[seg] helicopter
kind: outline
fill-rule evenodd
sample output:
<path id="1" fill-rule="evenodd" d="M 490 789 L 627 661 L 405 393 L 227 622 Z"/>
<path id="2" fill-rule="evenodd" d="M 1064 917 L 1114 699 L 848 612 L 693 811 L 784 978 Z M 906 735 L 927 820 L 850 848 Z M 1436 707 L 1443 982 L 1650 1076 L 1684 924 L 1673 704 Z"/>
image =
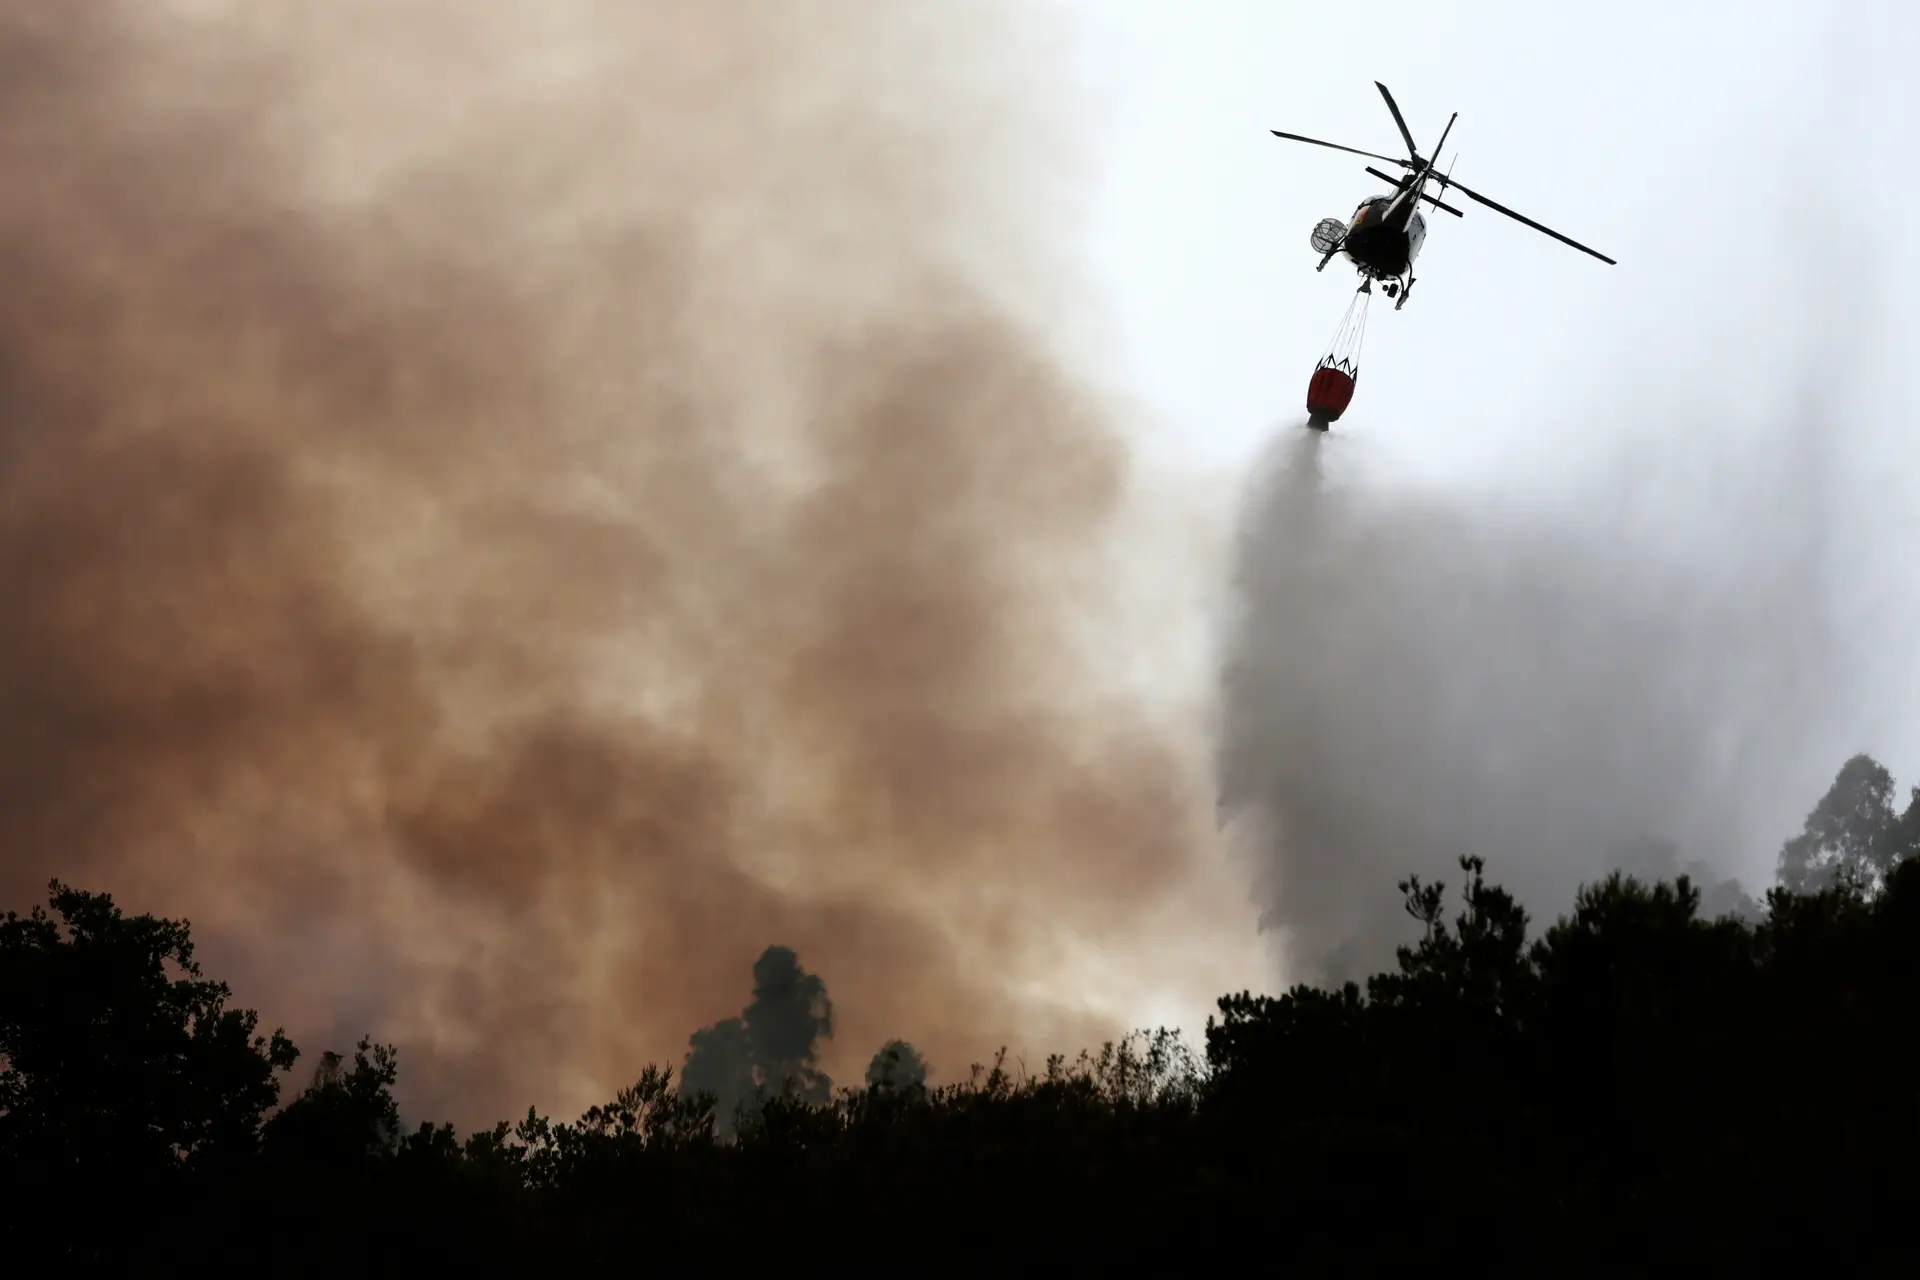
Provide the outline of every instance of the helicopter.
<path id="1" fill-rule="evenodd" d="M 1370 290 L 1373 280 L 1382 281 L 1384 294 L 1395 299 L 1395 311 L 1403 308 L 1415 279 L 1410 272 L 1424 242 L 1427 226 L 1418 204 L 1422 201 L 1459 218 L 1463 212 L 1439 199 L 1452 190 L 1613 266 L 1615 260 L 1473 191 L 1451 178 L 1451 170 L 1436 173 L 1434 160 L 1422 158 L 1398 106 L 1385 84 L 1375 81 L 1408 149 L 1408 159 L 1396 158 L 1273 129 L 1274 136 L 1338 150 L 1400 166 L 1407 174 L 1398 178 L 1369 166 L 1365 172 L 1393 185 L 1394 193 L 1373 196 L 1362 202 L 1348 221 L 1328 217 L 1317 224 L 1311 235 L 1312 248 L 1323 256 L 1316 270 L 1322 272 L 1335 255 L 1344 253 L 1364 279 L 1361 290 Z M 1454 112 L 1433 152 L 1438 157 L 1458 115 Z M 1438 196 L 1426 193 L 1428 183 L 1438 183 Z"/>

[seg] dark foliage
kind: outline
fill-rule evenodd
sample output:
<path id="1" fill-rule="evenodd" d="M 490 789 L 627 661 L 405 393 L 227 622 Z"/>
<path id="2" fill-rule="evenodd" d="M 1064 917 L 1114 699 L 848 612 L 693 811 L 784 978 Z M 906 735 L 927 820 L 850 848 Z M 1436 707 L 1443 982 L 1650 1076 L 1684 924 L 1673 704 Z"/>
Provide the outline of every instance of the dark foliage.
<path id="1" fill-rule="evenodd" d="M 44 1240 L 80 1262 L 104 1258 L 114 1249 L 99 1211 L 107 1205 L 142 1204 L 168 1209 L 191 1194 L 190 1181 L 231 1176 L 254 1164 L 261 1121 L 279 1097 L 275 1073 L 292 1067 L 297 1051 L 283 1035 L 258 1036 L 254 1012 L 226 1009 L 230 988 L 201 978 L 186 923 L 123 915 L 106 895 L 80 892 L 54 882 L 47 907 L 0 918 L 0 1188 L 8 1243 Z"/>
<path id="2" fill-rule="evenodd" d="M 797 1010 L 748 1066 L 789 1082 L 718 1122 L 714 1096 L 652 1066 L 612 1101 L 567 1124 L 536 1115 L 462 1138 L 446 1125 L 403 1132 L 392 1094 L 399 1066 L 392 1048 L 362 1041 L 351 1060 L 329 1053 L 299 1094 L 268 1118 L 296 1051 L 198 975 L 184 923 L 121 915 L 107 898 L 54 886 L 49 909 L 0 923 L 0 1162 L 11 1257 L 55 1257 L 169 1274 L 266 1265 L 297 1271 L 523 1266 L 633 1269 L 637 1262 L 788 1265 L 930 1253 L 935 1263 L 1110 1265 L 1159 1274 L 1211 1270 L 1626 1275 L 1812 1265 L 1829 1274 L 1909 1274 L 1917 1259 L 1905 1210 L 1920 1196 L 1920 863 L 1911 860 L 1918 802 L 1896 814 L 1886 773 L 1865 757 L 1850 762 L 1782 857 L 1782 882 L 1757 909 L 1704 918 L 1696 885 L 1613 876 L 1580 892 L 1569 913 L 1535 936 L 1519 905 L 1467 857 L 1457 910 L 1441 885 L 1410 879 L 1399 886 L 1424 935 L 1367 984 L 1223 998 L 1199 1058 L 1173 1032 L 1146 1033 L 1028 1074 L 999 1061 L 962 1083 L 933 1088 L 913 1046 L 893 1041 L 876 1055 L 865 1086 L 820 1099 L 811 1047 L 829 1017 L 824 986 L 779 948 L 756 969 L 756 1010 Z"/>

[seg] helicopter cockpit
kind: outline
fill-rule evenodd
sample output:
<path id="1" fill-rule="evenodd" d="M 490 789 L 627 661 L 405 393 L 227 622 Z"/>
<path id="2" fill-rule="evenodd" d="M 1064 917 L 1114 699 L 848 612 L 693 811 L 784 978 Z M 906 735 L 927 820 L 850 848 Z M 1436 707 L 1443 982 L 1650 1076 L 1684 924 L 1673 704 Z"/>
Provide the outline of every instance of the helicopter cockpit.
<path id="1" fill-rule="evenodd" d="M 1391 198 L 1384 195 L 1368 198 L 1359 205 L 1348 226 L 1349 233 L 1358 230 L 1367 223 L 1370 217 L 1377 219 L 1391 202 Z"/>

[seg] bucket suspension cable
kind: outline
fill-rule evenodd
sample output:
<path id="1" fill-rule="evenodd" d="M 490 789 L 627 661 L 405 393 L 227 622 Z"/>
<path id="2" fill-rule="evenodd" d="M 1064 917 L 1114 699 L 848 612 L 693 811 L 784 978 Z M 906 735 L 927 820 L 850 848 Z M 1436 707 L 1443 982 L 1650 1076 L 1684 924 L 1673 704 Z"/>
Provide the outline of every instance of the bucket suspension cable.
<path id="1" fill-rule="evenodd" d="M 1371 292 L 1371 281 L 1367 281 L 1357 290 L 1317 368 L 1337 368 L 1351 377 L 1357 377 L 1361 352 L 1364 341 Z"/>
<path id="2" fill-rule="evenodd" d="M 1306 401 L 1310 425 L 1323 430 L 1343 414 L 1351 401 L 1356 385 L 1371 292 L 1369 280 L 1357 290 L 1327 350 L 1316 366 L 1310 381 Z"/>

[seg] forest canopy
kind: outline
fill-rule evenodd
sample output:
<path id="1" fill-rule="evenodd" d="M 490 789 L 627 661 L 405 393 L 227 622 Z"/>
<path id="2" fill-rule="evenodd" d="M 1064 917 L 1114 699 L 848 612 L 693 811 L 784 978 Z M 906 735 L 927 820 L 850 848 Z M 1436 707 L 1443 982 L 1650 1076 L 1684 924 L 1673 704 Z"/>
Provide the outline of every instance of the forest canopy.
<path id="1" fill-rule="evenodd" d="M 299 1050 L 200 969 L 186 923 L 125 913 L 107 894 L 53 883 L 46 903 L 0 919 L 0 1192 L 13 1253 L 183 1272 L 281 1256 L 297 1272 L 352 1265 L 606 1264 L 683 1249 L 788 1258 L 937 1239 L 943 1254 L 1018 1260 L 1041 1248 L 1080 1263 L 1242 1257 L 1277 1266 L 1413 1267 L 1468 1250 L 1481 1269 L 1600 1273 L 1686 1265 L 1750 1265 L 1798 1254 L 1846 1270 L 1891 1268 L 1911 1253 L 1899 1211 L 1920 1187 L 1909 1157 L 1920 1137 L 1920 864 L 1920 787 L 1900 806 L 1889 772 L 1867 755 L 1849 760 L 1778 859 L 1778 883 L 1763 896 L 1709 911 L 1695 882 L 1609 875 L 1542 929 L 1471 855 L 1452 885 L 1407 878 L 1397 886 L 1420 936 L 1366 983 L 1222 997 L 1198 1047 L 1162 1028 L 1024 1072 L 1000 1059 L 940 1086 L 911 1043 L 882 1045 L 860 1085 L 834 1089 L 813 1056 L 834 1015 L 824 982 L 787 947 L 767 948 L 743 1012 L 693 1034 L 685 1063 L 642 1065 L 633 1085 L 572 1121 L 527 1114 L 463 1136 L 448 1125 L 403 1126 L 393 1092 L 402 1065 L 393 1047 L 364 1040 L 298 1074 Z"/>

